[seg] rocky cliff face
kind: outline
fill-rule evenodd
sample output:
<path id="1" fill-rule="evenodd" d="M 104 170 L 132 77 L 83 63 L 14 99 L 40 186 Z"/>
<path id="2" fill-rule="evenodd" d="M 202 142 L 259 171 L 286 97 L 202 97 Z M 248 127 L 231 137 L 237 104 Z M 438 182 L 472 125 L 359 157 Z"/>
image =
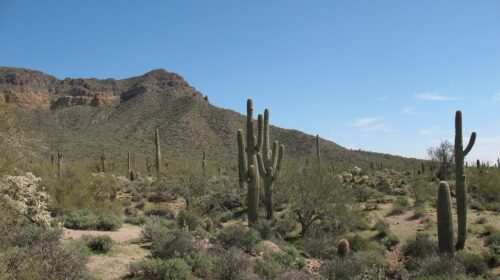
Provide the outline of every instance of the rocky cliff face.
<path id="1" fill-rule="evenodd" d="M 75 106 L 90 106 L 94 107 L 111 106 L 124 102 L 143 94 L 187 94 L 202 97 L 200 93 L 193 88 L 180 76 L 174 73 L 170 73 L 162 69 L 154 70 L 141 76 L 121 80 L 107 79 L 103 80 L 95 79 L 74 79 L 68 78 L 61 80 L 38 71 L 16 68 L 0 67 L 0 104 L 6 103 L 13 104 L 19 107 L 28 109 L 41 108 L 53 110 Z"/>

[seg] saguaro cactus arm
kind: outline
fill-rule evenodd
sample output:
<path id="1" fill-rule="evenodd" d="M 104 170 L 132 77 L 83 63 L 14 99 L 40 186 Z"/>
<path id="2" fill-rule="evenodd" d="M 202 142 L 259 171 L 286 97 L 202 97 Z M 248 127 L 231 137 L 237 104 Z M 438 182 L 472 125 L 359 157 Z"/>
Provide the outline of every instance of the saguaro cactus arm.
<path id="1" fill-rule="evenodd" d="M 245 140 L 243 132 L 240 128 L 237 132 L 238 154 L 239 177 L 239 184 L 242 189 L 244 186 L 244 184 L 247 180 L 247 172 L 248 170 L 246 148 Z"/>
<path id="2" fill-rule="evenodd" d="M 475 143 L 476 137 L 476 133 L 474 132 L 472 132 L 470 137 L 469 142 L 467 146 L 464 150 L 464 156 L 467 156 L 468 154 L 471 150 Z"/>

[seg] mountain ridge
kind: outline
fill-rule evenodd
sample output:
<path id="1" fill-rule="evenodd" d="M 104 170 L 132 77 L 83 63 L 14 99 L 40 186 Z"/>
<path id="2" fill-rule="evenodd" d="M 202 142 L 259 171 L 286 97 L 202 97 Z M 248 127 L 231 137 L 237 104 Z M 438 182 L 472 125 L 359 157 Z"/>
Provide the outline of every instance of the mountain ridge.
<path id="1" fill-rule="evenodd" d="M 61 80 L 39 71 L 20 68 L 0 67 L 0 104 L 14 107 L 19 125 L 28 136 L 38 142 L 31 149 L 34 153 L 47 158 L 60 147 L 79 160 L 98 161 L 98 155 L 102 149 L 121 166 L 125 165 L 124 159 L 129 151 L 133 153 L 138 165 L 145 166 L 144 161 L 154 159 L 153 130 L 159 128 L 163 152 L 167 161 L 179 158 L 200 158 L 204 150 L 210 157 L 228 161 L 230 165 L 236 164 L 236 129 L 245 127 L 245 116 L 232 110 L 217 107 L 209 103 L 208 98 L 192 86 L 179 75 L 161 68 L 150 71 L 142 75 L 123 79 L 67 78 Z M 321 139 L 322 156 L 327 164 L 369 166 L 370 162 L 381 163 L 386 167 L 409 166 L 417 160 L 402 157 L 370 152 L 349 150 L 330 141 Z M 297 130 L 280 128 L 272 126 L 270 130 L 271 136 L 287 146 L 287 157 L 303 160 L 313 154 L 315 138 Z"/>

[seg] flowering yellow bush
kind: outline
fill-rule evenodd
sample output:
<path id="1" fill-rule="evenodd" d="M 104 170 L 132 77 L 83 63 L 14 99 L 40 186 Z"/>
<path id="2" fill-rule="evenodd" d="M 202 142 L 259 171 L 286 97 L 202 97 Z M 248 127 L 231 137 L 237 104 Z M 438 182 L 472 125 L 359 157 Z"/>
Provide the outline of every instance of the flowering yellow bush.
<path id="1" fill-rule="evenodd" d="M 46 192 L 37 189 L 37 184 L 41 179 L 35 176 L 31 173 L 27 173 L 23 176 L 15 176 L 5 175 L 0 181 L 0 203 L 10 208 L 21 217 L 22 215 L 35 223 L 47 228 L 50 227 L 50 214 L 47 210 L 48 205 L 50 202 L 50 198 Z"/>

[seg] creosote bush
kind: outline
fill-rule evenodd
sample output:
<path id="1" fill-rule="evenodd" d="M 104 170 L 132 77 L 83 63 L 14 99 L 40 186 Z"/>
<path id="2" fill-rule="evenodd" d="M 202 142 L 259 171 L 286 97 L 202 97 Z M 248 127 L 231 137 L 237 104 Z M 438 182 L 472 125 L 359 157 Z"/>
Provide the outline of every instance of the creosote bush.
<path id="1" fill-rule="evenodd" d="M 259 233 L 255 230 L 251 228 L 238 224 L 235 225 L 232 225 L 222 229 L 219 236 L 223 243 L 227 247 L 236 247 L 241 249 L 249 253 L 261 239 Z"/>
<path id="2" fill-rule="evenodd" d="M 90 249 L 94 252 L 99 253 L 107 253 L 112 247 L 114 243 L 114 241 L 107 235 L 92 236 L 88 235 L 85 235 L 81 237 L 88 247 Z"/>

